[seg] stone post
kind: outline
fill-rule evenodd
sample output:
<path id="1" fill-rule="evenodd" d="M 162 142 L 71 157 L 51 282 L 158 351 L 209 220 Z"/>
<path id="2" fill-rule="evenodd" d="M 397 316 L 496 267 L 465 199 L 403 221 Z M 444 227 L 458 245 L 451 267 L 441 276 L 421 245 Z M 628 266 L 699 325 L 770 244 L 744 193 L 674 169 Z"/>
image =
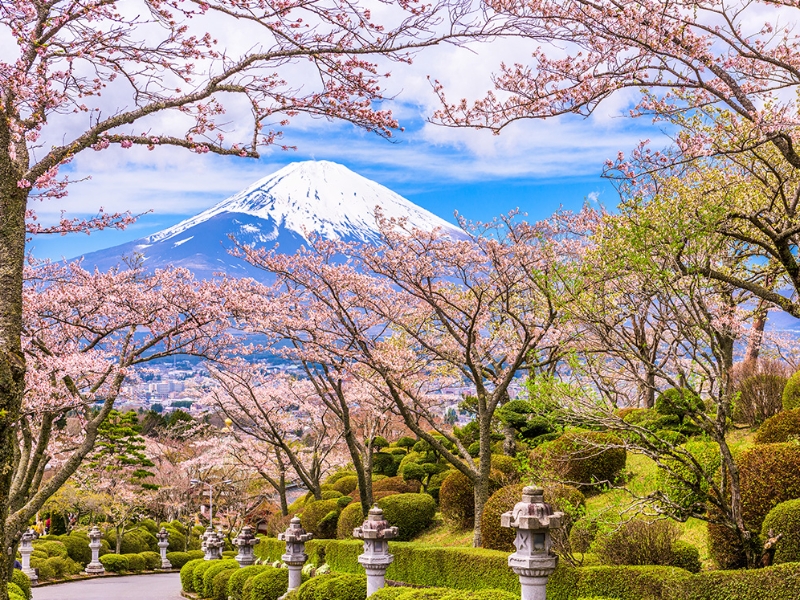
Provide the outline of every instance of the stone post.
<path id="1" fill-rule="evenodd" d="M 166 555 L 169 544 L 169 534 L 163 526 L 156 536 L 158 540 L 158 545 L 161 557 L 161 569 L 166 570 L 171 569 L 172 566 Z"/>
<path id="2" fill-rule="evenodd" d="M 91 550 L 92 556 L 90 563 L 86 566 L 85 571 L 88 574 L 104 574 L 105 571 L 103 566 L 99 561 L 99 551 L 101 547 L 101 543 L 102 533 L 99 528 L 95 525 L 88 533 L 90 541 L 89 546 Z"/>
<path id="3" fill-rule="evenodd" d="M 308 557 L 304 550 L 305 543 L 313 538 L 313 534 L 307 532 L 303 529 L 299 518 L 296 516 L 290 520 L 289 526 L 286 531 L 278 535 L 278 539 L 286 543 L 285 553 L 280 557 L 287 566 L 289 571 L 289 579 L 288 592 L 299 588 L 302 582 L 302 569 Z"/>
<path id="4" fill-rule="evenodd" d="M 209 525 L 203 535 L 203 540 L 201 548 L 205 552 L 204 560 L 218 560 L 222 558 L 222 550 L 224 546 L 224 541 L 221 535 L 217 532 Z"/>
<path id="5" fill-rule="evenodd" d="M 554 512 L 551 506 L 543 501 L 543 491 L 540 487 L 524 487 L 522 500 L 512 510 L 501 515 L 501 526 L 516 529 L 515 547 L 516 552 L 509 556 L 508 563 L 511 568 L 518 576 L 521 584 L 522 600 L 546 600 L 546 586 L 548 579 L 556 569 L 558 559 L 552 550 L 550 530 L 562 527 L 563 512 Z"/>
<path id="6" fill-rule="evenodd" d="M 367 520 L 358 528 L 354 529 L 353 534 L 354 538 L 364 539 L 364 552 L 358 557 L 358 561 L 365 569 L 367 576 L 367 598 L 385 586 L 385 574 L 394 557 L 388 552 L 388 541 L 398 536 L 398 528 L 390 526 L 383 516 L 383 511 L 375 505 L 369 512 Z"/>
<path id="7" fill-rule="evenodd" d="M 37 583 L 38 577 L 35 570 L 30 567 L 30 557 L 33 551 L 32 541 L 37 537 L 33 530 L 28 530 L 21 536 L 19 550 L 22 562 L 22 572 L 28 576 L 32 584 Z"/>
<path id="8" fill-rule="evenodd" d="M 233 541 L 234 545 L 238 547 L 238 553 L 235 558 L 241 567 L 250 566 L 255 563 L 254 548 L 261 541 L 253 533 L 252 527 L 248 526 L 244 526 L 237 537 Z"/>

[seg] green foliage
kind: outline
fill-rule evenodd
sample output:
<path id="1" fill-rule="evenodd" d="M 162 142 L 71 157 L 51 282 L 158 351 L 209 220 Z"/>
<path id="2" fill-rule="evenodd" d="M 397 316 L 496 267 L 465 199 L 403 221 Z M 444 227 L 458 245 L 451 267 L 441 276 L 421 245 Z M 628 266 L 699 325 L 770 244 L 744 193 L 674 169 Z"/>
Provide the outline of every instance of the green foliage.
<path id="1" fill-rule="evenodd" d="M 697 574 L 684 586 L 684 594 L 680 600 L 796 600 L 798 596 L 797 591 L 800 587 L 800 566 L 797 562 L 753 570 L 729 571 L 710 571 Z"/>
<path id="2" fill-rule="evenodd" d="M 777 414 L 765 420 L 761 425 L 755 435 L 754 442 L 758 444 L 784 443 L 794 440 L 800 440 L 800 408 L 796 409 L 788 410 Z"/>
<path id="3" fill-rule="evenodd" d="M 326 574 L 317 576 L 302 584 L 297 591 L 297 596 L 298 600 L 317 600 L 317 594 L 316 596 L 317 589 L 324 585 L 329 580 L 333 578 L 334 574 Z"/>
<path id="4" fill-rule="evenodd" d="M 336 482 L 345 477 L 349 477 L 358 475 L 354 471 L 346 470 L 339 470 L 328 477 L 325 483 L 331 485 L 335 484 Z"/>
<path id="5" fill-rule="evenodd" d="M 336 533 L 336 521 L 341 510 L 336 499 L 329 499 L 310 502 L 304 506 L 300 515 L 301 523 L 305 530 L 313 534 L 315 538 L 322 539 L 335 537 Z M 332 512 L 336 518 L 329 516 Z"/>
<path id="6" fill-rule="evenodd" d="M 700 572 L 701 568 L 700 554 L 698 549 L 693 545 L 682 540 L 678 540 L 673 543 L 672 548 L 673 558 L 670 565 L 684 569 L 692 573 L 696 573 Z"/>
<path id="7" fill-rule="evenodd" d="M 120 554 L 138 553 L 150 550 L 154 551 L 157 550 L 157 539 L 146 528 L 139 528 L 124 533 L 120 550 Z M 111 548 L 116 548 L 116 532 L 113 528 L 106 533 L 105 538 Z"/>
<path id="8" fill-rule="evenodd" d="M 172 567 L 176 569 L 180 569 L 187 563 L 192 560 L 187 552 L 168 552 L 166 556 Z"/>
<path id="9" fill-rule="evenodd" d="M 31 583 L 29 577 L 20 570 L 15 569 L 12 574 L 11 582 L 17 585 L 22 591 L 24 597 L 28 600 L 32 597 L 31 587 Z"/>
<path id="10" fill-rule="evenodd" d="M 572 552 L 580 553 L 584 553 L 588 552 L 590 547 L 597 537 L 599 530 L 599 526 L 596 520 L 587 517 L 583 517 L 578 519 L 574 522 L 569 534 L 569 542 Z"/>
<path id="11" fill-rule="evenodd" d="M 197 585 L 197 568 L 195 571 L 195 590 L 201 597 L 210 598 L 214 596 L 213 586 L 213 582 L 216 575 L 226 570 L 235 569 L 239 568 L 238 562 L 232 559 L 226 559 L 222 560 L 208 561 L 211 565 L 202 572 L 202 587 Z"/>
<path id="12" fill-rule="evenodd" d="M 779 372 L 772 372 L 768 370 L 760 372 L 755 371 L 736 382 L 732 416 L 734 421 L 751 425 L 758 425 L 782 410 L 782 395 L 788 381 L 784 374 L 781 366 Z"/>
<path id="13" fill-rule="evenodd" d="M 358 476 L 346 476 L 340 478 L 332 484 L 335 491 L 337 491 L 343 495 L 348 495 L 355 490 L 358 486 Z"/>
<path id="14" fill-rule="evenodd" d="M 107 554 L 99 558 L 99 559 L 105 570 L 112 573 L 125 571 L 129 570 L 129 563 L 128 556 L 113 554 Z"/>
<path id="15" fill-rule="evenodd" d="M 531 452 L 530 460 L 532 468 L 541 468 L 563 482 L 583 488 L 588 488 L 616 480 L 624 469 L 627 455 L 621 439 L 609 433 L 590 431 L 575 431 L 566 433 L 555 440 L 543 444 Z"/>
<path id="16" fill-rule="evenodd" d="M 137 553 L 138 554 L 123 554 L 122 556 L 126 558 L 128 562 L 128 570 L 136 572 L 142 571 L 146 569 L 146 560 L 142 555 Z"/>
<path id="17" fill-rule="evenodd" d="M 353 529 L 361 525 L 366 517 L 361 506 L 360 502 L 353 502 L 344 508 L 340 514 L 337 525 L 337 539 L 343 540 L 352 539 Z"/>
<path id="18" fill-rule="evenodd" d="M 275 568 L 269 565 L 253 565 L 233 571 L 228 582 L 227 593 L 232 600 L 242 600 L 243 588 L 247 581 L 266 570 Z"/>
<path id="19" fill-rule="evenodd" d="M 336 499 L 342 497 L 343 495 L 342 493 L 336 490 L 331 489 L 329 490 L 323 490 L 321 494 L 321 500 L 327 500 Z"/>
<path id="20" fill-rule="evenodd" d="M 33 543 L 33 547 L 38 550 L 45 552 L 48 557 L 56 557 L 69 558 L 69 553 L 67 547 L 63 542 L 54 540 L 49 540 L 47 541 L 36 541 Z"/>
<path id="21" fill-rule="evenodd" d="M 73 532 L 68 535 L 61 536 L 60 541 L 67 548 L 68 557 L 84 566 L 88 564 L 91 560 L 91 550 L 89 547 L 89 541 L 88 536 L 84 533 Z"/>
<path id="22" fill-rule="evenodd" d="M 785 385 L 782 396 L 782 404 L 784 410 L 792 410 L 800 408 L 800 370 L 791 376 Z"/>
<path id="23" fill-rule="evenodd" d="M 765 518 L 762 527 L 762 538 L 766 539 L 768 533 L 771 529 L 775 534 L 783 534 L 782 539 L 777 543 L 774 558 L 774 564 L 793 562 L 800 562 L 800 498 L 780 503 L 771 510 Z"/>
<path id="24" fill-rule="evenodd" d="M 315 590 L 315 600 L 363 600 L 366 596 L 367 588 L 365 575 L 355 574 L 335 574 L 334 576 L 322 582 Z"/>
<path id="25" fill-rule="evenodd" d="M 145 453 L 145 443 L 140 434 L 141 429 L 137 414 L 133 411 L 122 413 L 116 410 L 112 410 L 104 421 L 100 424 L 94 449 L 88 460 L 88 469 L 100 469 L 113 473 L 115 477 L 120 477 L 120 471 L 124 469 L 127 473 L 126 477 L 133 483 L 137 484 L 146 489 L 158 489 L 146 480 L 154 474 L 146 469 L 155 466 Z"/>
<path id="26" fill-rule="evenodd" d="M 688 457 L 682 461 L 670 458 L 663 459 L 665 467 L 658 470 L 657 478 L 657 488 L 663 492 L 670 501 L 686 509 L 705 502 L 710 485 L 707 479 L 686 464 Z M 715 442 L 691 441 L 683 444 L 680 448 L 686 451 L 702 468 L 705 473 L 717 477 L 721 464 L 719 445 Z"/>
<path id="27" fill-rule="evenodd" d="M 408 452 L 415 445 L 417 440 L 409 436 L 403 436 L 394 442 L 394 446 L 406 449 Z"/>
<path id="28" fill-rule="evenodd" d="M 217 573 L 212 582 L 212 591 L 211 598 L 214 600 L 228 600 L 228 584 L 231 577 L 238 569 L 231 568 L 224 570 L 219 573 Z"/>
<path id="29" fill-rule="evenodd" d="M 180 578 L 183 591 L 190 592 L 194 592 L 193 577 L 194 568 L 205 561 L 201 558 L 197 558 L 189 561 L 182 566 L 180 570 Z"/>
<path id="30" fill-rule="evenodd" d="M 419 482 L 411 481 L 408 482 L 404 481 L 403 477 L 398 476 L 396 477 L 389 477 L 373 483 L 373 493 L 388 491 L 396 493 L 418 493 L 420 489 L 420 485 Z"/>
<path id="31" fill-rule="evenodd" d="M 139 556 L 144 560 L 145 564 L 145 568 L 148 570 L 155 570 L 161 567 L 161 558 L 159 553 L 151 551 L 139 553 Z"/>
<path id="32" fill-rule="evenodd" d="M 451 524 L 462 529 L 468 529 L 473 526 L 474 518 L 474 488 L 472 483 L 462 472 L 453 470 L 442 483 L 439 493 L 439 501 L 442 517 Z"/>
<path id="33" fill-rule="evenodd" d="M 681 424 L 687 416 L 704 411 L 705 408 L 700 397 L 695 394 L 690 390 L 682 388 L 671 388 L 658 395 L 655 402 L 655 410 L 660 414 L 664 415 L 677 416 Z"/>
<path id="34" fill-rule="evenodd" d="M 141 527 L 143 527 L 148 530 L 151 534 L 155 535 L 159 531 L 159 527 L 157 523 L 152 519 L 146 518 L 138 521 L 137 524 Z"/>
<path id="35" fill-rule="evenodd" d="M 168 551 L 173 552 L 183 552 L 186 548 L 187 541 L 185 535 L 170 525 L 164 528 L 169 535 L 168 541 L 169 541 Z"/>
<path id="36" fill-rule="evenodd" d="M 206 571 L 215 565 L 219 564 L 223 561 L 213 560 L 211 561 L 204 561 L 196 565 L 193 570 L 192 577 L 192 581 L 193 591 L 201 595 L 204 593 L 204 575 Z"/>
<path id="37" fill-rule="evenodd" d="M 657 565 L 668 566 L 673 565 L 676 559 L 673 547 L 680 537 L 680 530 L 673 521 L 667 520 L 648 521 L 643 519 L 634 519 L 621 525 L 617 528 L 598 537 L 592 549 L 596 552 L 604 564 L 611 565 Z"/>
<path id="38" fill-rule="evenodd" d="M 20 598 L 24 600 L 25 596 L 23 590 L 16 584 L 10 581 L 7 585 L 7 590 L 10 595 L 15 595 Z"/>
<path id="39" fill-rule="evenodd" d="M 746 526 L 752 531 L 759 532 L 766 514 L 780 503 L 791 499 L 800 498 L 800 443 L 795 443 L 759 445 L 746 450 L 739 459 L 739 465 L 743 506 L 743 516 Z"/>
<path id="40" fill-rule="evenodd" d="M 378 501 L 377 505 L 383 510 L 384 516 L 389 523 L 399 528 L 398 541 L 409 541 L 430 526 L 436 511 L 436 503 L 430 495 L 416 493 L 418 494 L 398 494 L 386 497 Z"/>
<path id="41" fill-rule="evenodd" d="M 397 600 L 399 596 L 409 591 L 408 588 L 402 587 L 385 587 L 378 590 L 370 596 L 370 600 Z"/>

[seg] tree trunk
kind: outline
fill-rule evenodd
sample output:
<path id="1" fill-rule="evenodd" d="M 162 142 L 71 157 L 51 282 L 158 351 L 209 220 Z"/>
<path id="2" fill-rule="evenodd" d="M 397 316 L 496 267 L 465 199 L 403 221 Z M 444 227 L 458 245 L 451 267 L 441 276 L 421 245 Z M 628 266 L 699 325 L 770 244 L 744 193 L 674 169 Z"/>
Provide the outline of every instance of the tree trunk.
<path id="1" fill-rule="evenodd" d="M 124 533 L 124 523 L 121 525 L 116 525 L 115 528 L 116 533 L 115 542 L 116 540 L 115 550 L 116 554 L 121 554 L 121 547 L 123 539 Z"/>
<path id="2" fill-rule="evenodd" d="M 289 512 L 288 507 L 286 487 L 285 471 L 281 471 L 280 476 L 280 487 L 279 492 L 281 511 L 282 516 L 287 516 Z"/>
<path id="3" fill-rule="evenodd" d="M 488 411 L 479 409 L 480 430 L 479 439 L 480 446 L 479 459 L 479 473 L 474 483 L 474 505 L 475 503 L 473 547 L 482 547 L 482 539 L 480 525 L 484 507 L 489 497 L 489 490 L 491 467 L 491 418 L 487 417 Z"/>
<path id="4" fill-rule="evenodd" d="M 655 402 L 655 383 L 656 375 L 654 370 L 648 368 L 645 376 L 645 380 L 641 390 L 641 400 L 642 408 L 649 409 L 653 409 Z"/>
<path id="5" fill-rule="evenodd" d="M 516 457 L 516 431 L 510 424 L 506 423 L 503 427 L 503 432 L 505 437 L 503 445 L 503 450 L 505 455 L 512 457 Z"/>
<path id="6" fill-rule="evenodd" d="M 0 600 L 7 600 L 7 583 L 13 569 L 14 556 L 6 552 L 11 543 L 21 532 L 9 530 L 7 522 L 9 511 L 9 499 L 15 468 L 14 459 L 17 442 L 16 425 L 19 421 L 25 382 L 26 361 L 21 348 L 23 268 L 25 244 L 25 212 L 28 192 L 16 186 L 19 177 L 7 154 L 3 152 L 0 156 L 0 539 L 3 543 L 0 573 Z M 0 127 L 0 147 L 8 148 L 9 140 L 7 127 Z"/>

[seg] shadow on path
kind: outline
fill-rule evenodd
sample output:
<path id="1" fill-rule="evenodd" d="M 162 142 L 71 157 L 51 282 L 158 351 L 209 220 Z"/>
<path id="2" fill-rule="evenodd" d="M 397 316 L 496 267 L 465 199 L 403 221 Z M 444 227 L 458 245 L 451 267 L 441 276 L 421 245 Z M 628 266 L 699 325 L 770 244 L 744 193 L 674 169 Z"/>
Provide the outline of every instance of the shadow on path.
<path id="1" fill-rule="evenodd" d="M 181 587 L 179 573 L 168 573 L 164 574 L 116 577 L 106 577 L 60 584 L 33 589 L 33 600 L 181 600 L 180 591 Z"/>

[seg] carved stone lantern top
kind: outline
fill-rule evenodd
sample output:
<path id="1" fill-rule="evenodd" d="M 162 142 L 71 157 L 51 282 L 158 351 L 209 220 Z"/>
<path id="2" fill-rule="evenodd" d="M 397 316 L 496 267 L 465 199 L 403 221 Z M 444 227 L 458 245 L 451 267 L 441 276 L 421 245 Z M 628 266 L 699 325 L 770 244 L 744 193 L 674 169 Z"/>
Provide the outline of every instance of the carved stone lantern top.
<path id="1" fill-rule="evenodd" d="M 369 512 L 367 518 L 361 526 L 354 529 L 353 536 L 358 539 L 363 539 L 365 540 L 376 539 L 388 540 L 396 538 L 400 530 L 395 526 L 390 526 L 389 522 L 384 518 L 382 509 L 375 505 Z"/>
<path id="2" fill-rule="evenodd" d="M 100 529 L 99 529 L 97 525 L 95 525 L 89 530 L 88 534 L 89 538 L 93 541 L 97 540 L 99 541 L 102 537 L 102 533 Z"/>
<path id="3" fill-rule="evenodd" d="M 23 546 L 29 545 L 36 537 L 35 533 L 31 528 L 25 532 L 21 536 L 20 540 Z"/>
<path id="4" fill-rule="evenodd" d="M 289 526 L 286 531 L 278 535 L 278 540 L 290 543 L 305 543 L 313 538 L 313 534 L 305 531 L 302 526 L 299 518 L 296 516 L 291 519 Z"/>
<path id="5" fill-rule="evenodd" d="M 169 534 L 163 526 L 160 531 L 156 534 L 156 537 L 160 543 L 167 542 L 169 542 Z"/>
<path id="6" fill-rule="evenodd" d="M 260 539 L 259 539 L 254 535 L 252 527 L 246 524 L 242 529 L 237 537 L 233 542 L 238 546 L 254 546 L 260 543 Z"/>
<path id="7" fill-rule="evenodd" d="M 501 515 L 501 526 L 510 528 L 539 531 L 560 528 L 564 516 L 563 512 L 555 512 L 550 504 L 544 502 L 542 489 L 534 486 L 528 486 L 523 489 L 522 501 L 516 504 L 512 510 Z"/>

